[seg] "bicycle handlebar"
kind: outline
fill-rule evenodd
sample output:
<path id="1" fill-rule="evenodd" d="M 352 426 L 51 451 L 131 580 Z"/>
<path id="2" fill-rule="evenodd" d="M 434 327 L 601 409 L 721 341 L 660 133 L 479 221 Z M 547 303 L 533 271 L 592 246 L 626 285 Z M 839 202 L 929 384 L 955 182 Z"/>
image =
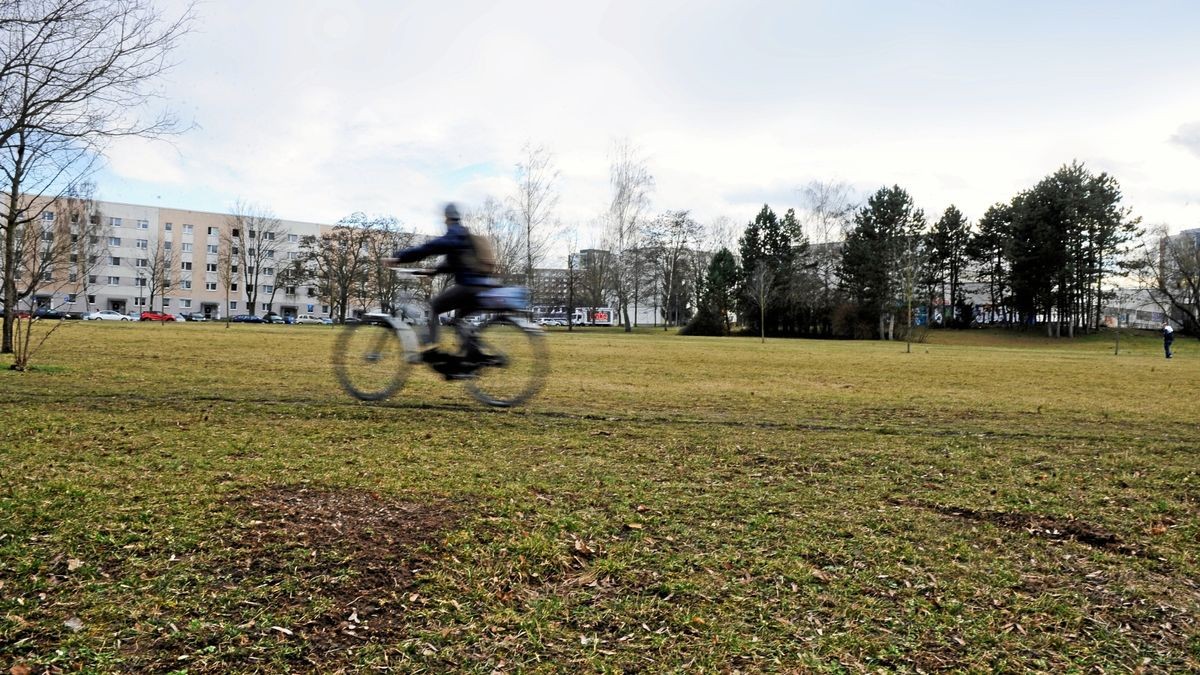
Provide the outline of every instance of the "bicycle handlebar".
<path id="1" fill-rule="evenodd" d="M 405 276 L 412 276 L 416 277 L 423 276 L 433 276 L 438 274 L 438 270 L 430 268 L 409 268 L 399 267 L 400 263 L 395 258 L 383 258 L 381 261 L 385 266 L 391 268 L 393 272 Z"/>

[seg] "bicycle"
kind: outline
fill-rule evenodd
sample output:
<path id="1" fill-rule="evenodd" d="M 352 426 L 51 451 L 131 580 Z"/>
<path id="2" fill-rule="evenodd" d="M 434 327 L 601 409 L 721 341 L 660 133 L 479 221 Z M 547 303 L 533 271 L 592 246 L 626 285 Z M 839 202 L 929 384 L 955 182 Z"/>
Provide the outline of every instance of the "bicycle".
<path id="1" fill-rule="evenodd" d="M 479 402 L 494 407 L 511 407 L 526 402 L 542 388 L 549 365 L 543 330 L 519 314 L 529 307 L 529 291 L 520 287 L 500 287 L 479 293 L 479 307 L 453 321 L 458 350 L 446 361 L 427 364 L 446 379 L 462 381 L 470 394 Z M 423 363 L 420 351 L 422 344 L 412 323 L 403 311 L 400 317 L 384 314 L 367 314 L 356 324 L 345 325 L 335 342 L 333 361 L 335 374 L 343 389 L 352 396 L 362 401 L 379 401 L 392 397 L 404 384 L 414 363 Z M 413 278 L 433 276 L 437 270 L 400 268 L 395 273 Z M 438 316 L 430 316 L 428 320 L 439 320 Z"/>

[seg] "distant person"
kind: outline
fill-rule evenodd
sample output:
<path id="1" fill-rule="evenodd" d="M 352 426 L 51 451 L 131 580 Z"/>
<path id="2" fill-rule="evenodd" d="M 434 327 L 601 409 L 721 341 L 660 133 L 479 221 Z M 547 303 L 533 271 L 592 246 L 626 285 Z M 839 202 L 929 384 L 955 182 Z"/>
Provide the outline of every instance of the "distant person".
<path id="1" fill-rule="evenodd" d="M 1163 342 L 1166 359 L 1171 359 L 1173 355 L 1172 352 L 1172 345 L 1174 338 L 1174 332 L 1172 327 L 1168 322 L 1164 322 L 1162 329 Z"/>
<path id="2" fill-rule="evenodd" d="M 446 232 L 441 236 L 430 240 L 421 245 L 395 251 L 386 263 L 398 263 L 413 262 L 434 255 L 446 256 L 436 270 L 453 274 L 455 283 L 431 300 L 432 317 L 428 324 L 428 342 L 421 359 L 429 364 L 444 365 L 453 360 L 451 355 L 438 349 L 440 314 L 455 310 L 466 313 L 478 309 L 477 297 L 480 292 L 501 285 L 492 275 L 495 269 L 495 256 L 486 239 L 472 235 L 462 223 L 458 207 L 450 202 L 444 209 Z"/>

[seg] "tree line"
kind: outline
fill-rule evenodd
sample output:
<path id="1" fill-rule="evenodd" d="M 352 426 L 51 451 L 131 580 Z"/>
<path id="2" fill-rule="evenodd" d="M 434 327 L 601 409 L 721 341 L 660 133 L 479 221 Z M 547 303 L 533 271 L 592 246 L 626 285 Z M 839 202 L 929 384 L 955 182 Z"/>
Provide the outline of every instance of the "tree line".
<path id="1" fill-rule="evenodd" d="M 1036 326 L 1055 336 L 1093 331 L 1102 326 L 1104 302 L 1112 295 L 1114 281 L 1148 265 L 1161 256 L 1138 254 L 1138 246 L 1146 247 L 1138 221 L 1123 204 L 1117 179 L 1073 161 L 1007 201 L 991 206 L 974 225 L 955 205 L 949 205 L 932 225 L 907 191 L 898 186 L 880 188 L 859 207 L 850 203 L 846 186 L 816 183 L 805 189 L 807 226 L 792 208 L 779 216 L 766 204 L 746 227 L 738 242 L 738 255 L 732 264 L 729 250 L 713 258 L 700 291 L 701 305 L 689 333 L 728 333 L 728 315 L 735 311 L 744 326 L 755 335 L 898 338 L 915 326 L 966 327 L 978 322 L 1030 328 Z"/>

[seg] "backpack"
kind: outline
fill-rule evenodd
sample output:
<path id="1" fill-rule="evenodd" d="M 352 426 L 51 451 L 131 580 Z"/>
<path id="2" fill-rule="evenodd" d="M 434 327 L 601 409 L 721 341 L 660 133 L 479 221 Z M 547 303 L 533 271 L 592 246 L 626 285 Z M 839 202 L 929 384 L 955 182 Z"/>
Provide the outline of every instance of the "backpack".
<path id="1" fill-rule="evenodd" d="M 474 271 L 480 274 L 491 276 L 495 274 L 497 266 L 495 251 L 490 241 L 486 236 L 470 234 L 469 238 L 472 246 L 472 251 L 464 257 L 464 262 Z"/>

